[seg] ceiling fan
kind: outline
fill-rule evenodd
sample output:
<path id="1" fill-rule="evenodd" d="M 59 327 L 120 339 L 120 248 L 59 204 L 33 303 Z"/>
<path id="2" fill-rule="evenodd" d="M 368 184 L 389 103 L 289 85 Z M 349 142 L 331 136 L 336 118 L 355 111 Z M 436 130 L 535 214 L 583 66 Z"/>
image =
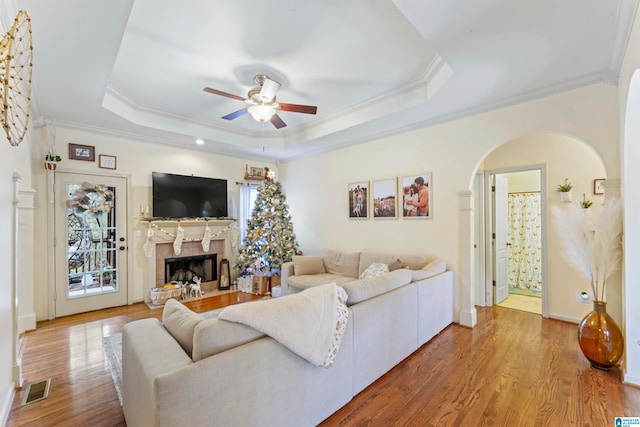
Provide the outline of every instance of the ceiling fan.
<path id="1" fill-rule="evenodd" d="M 287 124 L 277 115 L 276 110 L 291 112 L 310 114 L 316 114 L 317 110 L 316 106 L 303 105 L 283 103 L 276 102 L 276 94 L 281 85 L 277 82 L 264 75 L 260 74 L 255 76 L 254 80 L 258 86 L 250 89 L 246 98 L 211 88 L 205 87 L 203 91 L 214 94 L 245 102 L 252 105 L 224 116 L 222 118 L 226 120 L 232 120 L 242 116 L 248 113 L 256 120 L 260 122 L 270 121 L 278 130 Z"/>

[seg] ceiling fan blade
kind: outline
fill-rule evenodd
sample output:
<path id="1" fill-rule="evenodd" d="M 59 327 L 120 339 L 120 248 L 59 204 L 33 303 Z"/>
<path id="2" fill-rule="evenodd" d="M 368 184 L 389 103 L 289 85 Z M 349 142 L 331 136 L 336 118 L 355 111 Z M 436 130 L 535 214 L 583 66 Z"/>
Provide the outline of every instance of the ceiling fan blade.
<path id="1" fill-rule="evenodd" d="M 279 129 L 286 126 L 286 123 L 276 114 L 274 114 L 271 118 L 270 120 L 271 122 L 275 127 L 275 128 Z"/>
<path id="2" fill-rule="evenodd" d="M 207 87 L 206 86 L 203 90 L 203 91 L 214 94 L 234 99 L 241 101 L 246 101 L 246 98 L 231 94 L 221 91 Z"/>
<path id="3" fill-rule="evenodd" d="M 271 102 L 274 98 L 281 85 L 281 84 L 266 77 L 265 76 L 261 89 L 259 97 L 266 102 Z"/>
<path id="4" fill-rule="evenodd" d="M 243 109 L 242 109 L 229 114 L 222 117 L 222 119 L 228 120 L 232 120 L 242 116 L 248 113 L 248 107 Z"/>
<path id="5" fill-rule="evenodd" d="M 292 104 L 282 103 L 278 103 L 280 107 L 274 107 L 276 108 L 285 111 L 301 113 L 310 114 L 317 114 L 317 107 L 315 106 L 304 105 Z"/>

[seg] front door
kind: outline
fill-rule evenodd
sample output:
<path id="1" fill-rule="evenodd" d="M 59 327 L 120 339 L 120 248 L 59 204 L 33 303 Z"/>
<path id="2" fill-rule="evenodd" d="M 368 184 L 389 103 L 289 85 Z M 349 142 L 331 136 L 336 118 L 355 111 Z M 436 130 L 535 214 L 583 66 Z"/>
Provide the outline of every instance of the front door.
<path id="1" fill-rule="evenodd" d="M 127 243 L 126 239 L 127 221 L 127 178 L 118 177 L 55 172 L 55 249 L 56 257 L 55 304 L 55 317 L 63 316 L 127 304 Z"/>

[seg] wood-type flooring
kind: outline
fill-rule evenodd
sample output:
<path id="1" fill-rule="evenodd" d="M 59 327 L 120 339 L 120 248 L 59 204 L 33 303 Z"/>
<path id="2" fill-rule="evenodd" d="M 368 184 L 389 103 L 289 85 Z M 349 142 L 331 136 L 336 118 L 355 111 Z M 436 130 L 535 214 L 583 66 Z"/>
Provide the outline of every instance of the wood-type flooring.
<path id="1" fill-rule="evenodd" d="M 621 371 L 617 368 L 604 372 L 591 367 L 578 348 L 575 324 L 543 318 L 539 315 L 501 307 L 478 308 L 478 325 L 474 328 L 451 325 L 362 392 L 320 425 L 329 426 L 613 426 L 615 417 L 640 417 L 640 389 L 621 383 Z M 120 331 L 125 323 L 148 317 L 160 318 L 163 310 L 151 310 L 143 303 L 71 316 L 39 323 L 37 330 L 26 333 L 21 340 L 24 384 L 46 378 L 52 379 L 48 398 L 24 406 L 20 405 L 23 391 L 16 393 L 7 426 L 126 426 L 103 350 L 102 338 Z M 186 304 L 195 311 L 201 312 L 261 297 L 239 292 Z"/>

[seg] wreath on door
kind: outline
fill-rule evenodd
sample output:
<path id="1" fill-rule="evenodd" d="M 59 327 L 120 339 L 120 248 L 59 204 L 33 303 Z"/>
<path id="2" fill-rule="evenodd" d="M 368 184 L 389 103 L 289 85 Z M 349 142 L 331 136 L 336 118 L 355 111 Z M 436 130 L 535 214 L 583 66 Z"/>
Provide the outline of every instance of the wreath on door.
<path id="1" fill-rule="evenodd" d="M 67 207 L 74 210 L 79 213 L 90 213 L 97 216 L 109 211 L 112 207 L 112 203 L 114 195 L 112 191 L 107 189 L 101 185 L 94 185 L 84 181 L 81 186 L 66 202 Z"/>

